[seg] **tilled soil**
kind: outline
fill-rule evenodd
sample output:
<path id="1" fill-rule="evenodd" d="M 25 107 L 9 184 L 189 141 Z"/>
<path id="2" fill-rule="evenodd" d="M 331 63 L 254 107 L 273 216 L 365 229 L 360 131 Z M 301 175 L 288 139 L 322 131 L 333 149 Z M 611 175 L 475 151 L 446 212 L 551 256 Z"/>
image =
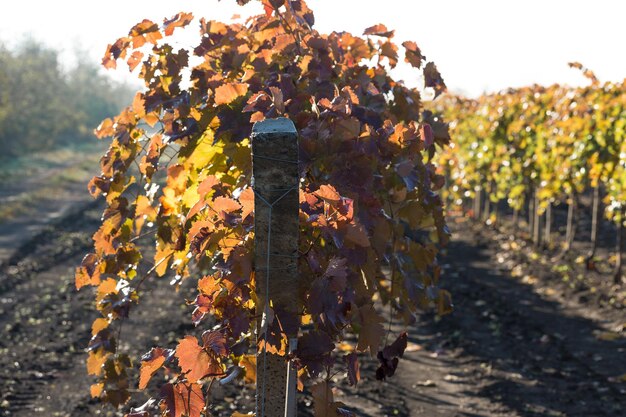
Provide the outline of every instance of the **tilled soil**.
<path id="1" fill-rule="evenodd" d="M 411 342 L 396 374 L 384 382 L 374 381 L 376 360 L 364 359 L 361 370 L 362 380 L 355 388 L 338 381 L 337 398 L 361 416 L 619 416 L 626 414 L 626 342 L 619 332 L 626 321 L 623 310 L 586 302 L 565 287 L 551 286 L 550 268 L 534 267 L 534 280 L 526 281 L 511 277 L 510 265 L 497 259 L 505 239 L 495 232 L 460 222 L 454 226 L 454 239 L 443 259 L 446 286 L 453 292 L 455 312 L 441 319 L 425 312 L 409 332 Z M 72 272 L 91 245 L 91 236 L 98 224 L 101 206 L 92 203 L 52 224 L 6 259 L 0 270 L 0 416 L 69 416 L 122 415 L 120 411 L 99 404 L 89 396 L 90 377 L 86 375 L 84 350 L 90 336 L 90 323 L 96 316 L 90 290 L 75 292 Z M 122 328 L 122 347 L 135 358 L 155 344 L 170 346 L 191 327 L 185 298 L 192 298 L 193 283 L 187 284 L 175 294 L 166 280 L 154 280 L 142 296 L 141 304 Z M 216 415 L 229 416 L 233 407 L 243 411 L 250 407 L 254 393 L 250 388 L 216 391 Z M 302 395 L 299 415 L 309 415 L 310 397 Z M 141 402 L 142 396 L 136 393 L 136 402 Z M 394 324 L 394 330 L 403 330 Z"/>

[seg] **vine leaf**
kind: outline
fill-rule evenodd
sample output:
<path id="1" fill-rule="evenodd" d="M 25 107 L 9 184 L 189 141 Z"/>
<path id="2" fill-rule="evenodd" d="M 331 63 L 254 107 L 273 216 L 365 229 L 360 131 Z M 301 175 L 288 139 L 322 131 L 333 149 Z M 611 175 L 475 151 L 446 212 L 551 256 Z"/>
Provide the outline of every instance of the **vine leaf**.
<path id="1" fill-rule="evenodd" d="M 366 28 L 363 34 L 366 35 L 371 35 L 383 37 L 390 38 L 394 36 L 394 30 L 390 30 L 383 24 L 378 24 L 373 26 Z"/>
<path id="2" fill-rule="evenodd" d="M 377 357 L 379 361 L 379 366 L 376 372 L 376 379 L 383 380 L 394 375 L 398 365 L 399 361 L 407 347 L 408 339 L 407 333 L 403 331 L 392 344 L 385 347 L 382 351 L 378 352 Z"/>
<path id="3" fill-rule="evenodd" d="M 385 321 L 375 309 L 373 304 L 368 304 L 359 308 L 357 316 L 359 328 L 359 335 L 358 339 L 357 350 L 362 352 L 369 349 L 372 356 L 376 355 L 384 337 L 385 331 L 382 324 Z"/>
<path id="4" fill-rule="evenodd" d="M 206 349 L 199 345 L 197 339 L 193 336 L 189 335 L 179 341 L 176 350 L 176 354 L 180 367 L 186 374 L 187 379 L 191 382 L 196 382 L 200 379 L 208 375 L 219 375 L 223 373 L 222 367 L 216 359 Z"/>
<path id="5" fill-rule="evenodd" d="M 165 19 L 163 24 L 164 30 L 165 35 L 168 36 L 172 35 L 174 31 L 177 27 L 181 28 L 187 26 L 193 19 L 193 13 L 187 13 L 181 12 L 178 13 L 170 19 Z"/>
<path id="6" fill-rule="evenodd" d="M 163 365 L 171 356 L 173 352 L 172 350 L 159 348 L 153 348 L 141 358 L 139 389 L 142 389 L 146 388 L 148 383 L 151 378 Z"/>
<path id="7" fill-rule="evenodd" d="M 238 98 L 245 95 L 248 91 L 248 84 L 244 83 L 228 83 L 223 85 L 216 88 L 215 93 L 215 105 L 230 104 Z"/>
<path id="8" fill-rule="evenodd" d="M 415 42 L 411 41 L 406 41 L 401 44 L 405 49 L 405 61 L 414 67 L 420 69 L 421 65 L 424 58 L 421 53 L 420 49 Z"/>
<path id="9" fill-rule="evenodd" d="M 425 87 L 432 87 L 435 92 L 435 97 L 439 96 L 441 93 L 445 92 L 447 88 L 441 75 L 437 69 L 436 65 L 432 62 L 428 62 L 425 67 L 424 70 Z"/>
<path id="10" fill-rule="evenodd" d="M 313 193 L 313 194 L 322 199 L 330 203 L 338 203 L 342 197 L 340 195 L 332 185 L 321 185 L 319 189 Z"/>
<path id="11" fill-rule="evenodd" d="M 343 403 L 334 401 L 334 396 L 331 385 L 328 381 L 322 381 L 310 387 L 314 402 L 314 417 L 353 417 L 356 415 L 350 411 L 343 408 L 344 404 Z"/>
<path id="12" fill-rule="evenodd" d="M 161 397 L 165 402 L 167 409 L 167 413 L 168 417 L 201 417 L 205 404 L 204 396 L 201 387 L 196 384 L 187 384 L 180 382 L 175 384 L 169 383 L 162 386 L 160 393 Z"/>
<path id="13" fill-rule="evenodd" d="M 345 356 L 344 359 L 347 365 L 348 372 L 348 380 L 350 385 L 355 386 L 359 382 L 360 378 L 360 369 L 358 360 L 357 353 L 353 351 Z"/>

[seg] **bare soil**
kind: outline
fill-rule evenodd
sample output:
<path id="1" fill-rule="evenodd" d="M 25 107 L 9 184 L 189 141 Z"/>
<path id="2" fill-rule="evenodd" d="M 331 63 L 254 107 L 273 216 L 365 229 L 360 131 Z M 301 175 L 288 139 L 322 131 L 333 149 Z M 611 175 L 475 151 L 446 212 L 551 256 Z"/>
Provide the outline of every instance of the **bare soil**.
<path id="1" fill-rule="evenodd" d="M 463 221 L 452 222 L 454 238 L 443 261 L 446 286 L 454 293 L 455 312 L 442 318 L 425 312 L 409 332 L 411 342 L 396 374 L 384 382 L 375 381 L 376 360 L 364 358 L 361 370 L 362 380 L 355 388 L 338 381 L 337 398 L 360 416 L 588 416 L 622 416 L 626 414 L 626 341 L 622 335 L 626 317 L 622 305 L 606 301 L 620 291 L 609 285 L 600 285 L 602 276 L 585 278 L 583 287 L 571 285 L 554 267 L 548 256 L 538 255 L 521 241 L 479 225 Z M 89 398 L 90 377 L 86 375 L 84 350 L 90 336 L 90 322 L 96 317 L 90 291 L 75 292 L 72 272 L 91 245 L 91 236 L 97 227 L 102 207 L 99 203 L 83 200 L 28 238 L 0 263 L 0 416 L 114 416 L 124 414 Z M 155 344 L 170 346 L 191 327 L 185 299 L 193 295 L 191 279 L 178 293 L 172 292 L 166 280 L 154 280 L 143 295 L 142 302 L 121 330 L 122 347 L 135 358 Z M 215 391 L 215 416 L 229 416 L 233 408 L 249 411 L 255 392 L 250 388 L 229 388 Z M 299 415 L 312 415 L 309 395 L 301 395 Z M 141 395 L 136 395 L 135 404 L 142 401 Z M 393 330 L 403 330 L 398 323 Z M 580 266 L 570 265 L 573 272 Z M 0 236 L 6 232 L 0 225 Z"/>

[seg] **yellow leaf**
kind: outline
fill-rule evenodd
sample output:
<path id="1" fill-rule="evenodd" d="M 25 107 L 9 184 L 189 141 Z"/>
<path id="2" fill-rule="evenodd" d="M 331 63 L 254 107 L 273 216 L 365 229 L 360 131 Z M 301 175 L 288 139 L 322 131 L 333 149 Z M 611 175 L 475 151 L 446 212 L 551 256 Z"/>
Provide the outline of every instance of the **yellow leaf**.
<path id="1" fill-rule="evenodd" d="M 240 361 L 239 366 L 243 367 L 245 370 L 244 382 L 251 383 L 253 384 L 256 383 L 256 355 L 244 355 Z"/>

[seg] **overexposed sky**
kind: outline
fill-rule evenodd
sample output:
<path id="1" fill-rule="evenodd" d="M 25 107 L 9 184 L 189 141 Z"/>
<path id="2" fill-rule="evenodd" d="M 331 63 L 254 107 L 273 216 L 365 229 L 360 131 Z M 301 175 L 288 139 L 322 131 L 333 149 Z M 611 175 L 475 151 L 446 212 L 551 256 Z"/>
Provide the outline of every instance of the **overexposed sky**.
<path id="1" fill-rule="evenodd" d="M 309 0 L 308 4 L 315 12 L 317 29 L 322 32 L 346 30 L 360 35 L 366 27 L 379 23 L 396 30 L 396 41 L 415 40 L 429 60 L 434 60 L 451 90 L 475 96 L 482 92 L 535 83 L 547 84 L 555 82 L 574 84 L 586 83 L 578 72 L 568 68 L 567 62 L 577 60 L 594 70 L 601 80 L 622 81 L 626 76 L 626 23 L 626 0 L 512 0 Z M 145 18 L 159 22 L 181 11 L 192 11 L 196 17 L 228 21 L 233 14 L 249 15 L 261 10 L 258 4 L 237 7 L 235 0 L 108 0 L 104 1 L 34 0 L 0 0 L 0 40 L 10 45 L 29 34 L 51 46 L 70 52 L 77 43 L 90 52 L 94 60 L 99 60 L 108 44 L 127 34 L 131 26 Z M 411 84 L 412 73 L 400 71 L 401 77 Z M 189 31 L 191 39 L 196 30 L 195 25 Z M 122 68 L 116 78 L 124 77 Z"/>

